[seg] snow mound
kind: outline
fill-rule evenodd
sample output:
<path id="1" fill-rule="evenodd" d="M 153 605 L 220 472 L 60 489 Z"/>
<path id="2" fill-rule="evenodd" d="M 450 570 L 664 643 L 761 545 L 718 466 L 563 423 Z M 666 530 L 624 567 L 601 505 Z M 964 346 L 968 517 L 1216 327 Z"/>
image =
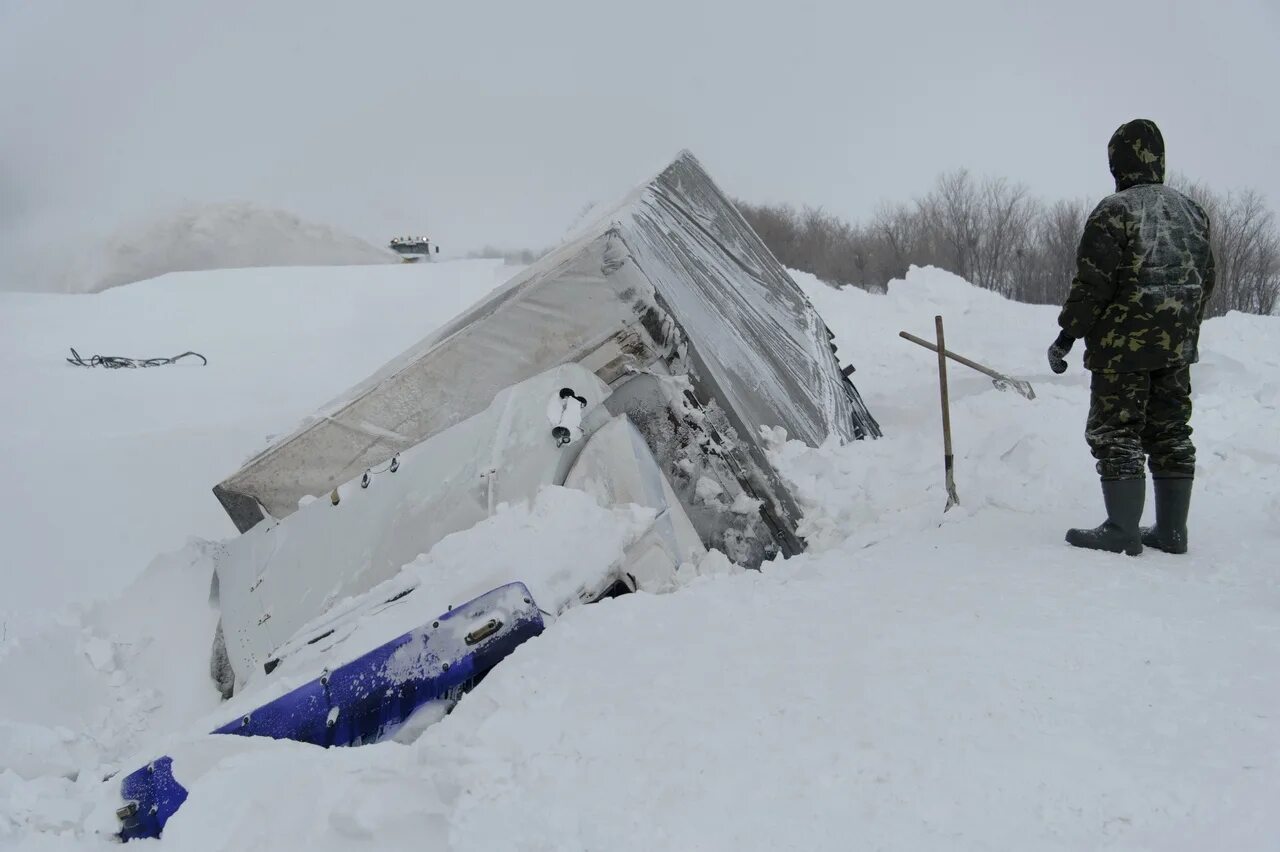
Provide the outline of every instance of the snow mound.
<path id="1" fill-rule="evenodd" d="M 401 262 L 398 255 L 330 226 L 305 221 L 286 211 L 240 202 L 189 206 L 149 221 L 137 223 L 114 234 L 84 256 L 72 259 L 62 290 L 69 292 L 95 292 L 177 271 L 192 271 L 255 267 L 358 265 Z"/>

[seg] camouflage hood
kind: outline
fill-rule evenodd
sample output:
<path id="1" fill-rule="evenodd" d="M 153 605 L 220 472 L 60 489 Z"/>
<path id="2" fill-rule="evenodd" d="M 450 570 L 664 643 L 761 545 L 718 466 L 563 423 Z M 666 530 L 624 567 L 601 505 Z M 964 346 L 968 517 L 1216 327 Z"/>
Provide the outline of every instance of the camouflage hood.
<path id="1" fill-rule="evenodd" d="M 1117 192 L 1141 184 L 1159 184 L 1165 181 L 1165 146 L 1161 132 L 1153 121 L 1146 119 L 1136 119 L 1125 124 L 1115 131 L 1108 145 L 1108 152 L 1111 172 L 1116 182 Z"/>

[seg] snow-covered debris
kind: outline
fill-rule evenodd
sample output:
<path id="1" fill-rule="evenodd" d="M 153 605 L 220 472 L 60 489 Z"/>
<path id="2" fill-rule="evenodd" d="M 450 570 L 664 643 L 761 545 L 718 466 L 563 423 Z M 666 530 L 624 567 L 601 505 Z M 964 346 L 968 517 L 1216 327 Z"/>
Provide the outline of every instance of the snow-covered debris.
<path id="1" fill-rule="evenodd" d="M 305 221 L 287 211 L 242 202 L 192 205 L 151 220 L 135 223 L 71 256 L 62 289 L 69 292 L 94 292 L 175 272 L 257 267 L 292 266 L 361 265 L 402 262 L 397 254 L 328 225 Z"/>

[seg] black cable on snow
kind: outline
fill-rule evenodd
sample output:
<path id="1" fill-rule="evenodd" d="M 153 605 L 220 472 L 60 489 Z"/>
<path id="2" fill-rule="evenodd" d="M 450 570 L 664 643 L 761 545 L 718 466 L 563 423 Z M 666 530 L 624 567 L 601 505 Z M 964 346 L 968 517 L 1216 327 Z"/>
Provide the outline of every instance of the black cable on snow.
<path id="1" fill-rule="evenodd" d="M 205 367 L 208 363 L 208 359 L 201 354 L 193 351 L 188 351 L 172 357 L 162 357 L 141 359 L 118 356 L 109 356 L 95 355 L 87 360 L 83 359 L 75 349 L 71 348 L 72 357 L 65 360 L 72 365 L 84 367 L 103 367 L 109 369 L 129 369 L 155 367 L 173 364 L 189 356 L 199 358 Z"/>

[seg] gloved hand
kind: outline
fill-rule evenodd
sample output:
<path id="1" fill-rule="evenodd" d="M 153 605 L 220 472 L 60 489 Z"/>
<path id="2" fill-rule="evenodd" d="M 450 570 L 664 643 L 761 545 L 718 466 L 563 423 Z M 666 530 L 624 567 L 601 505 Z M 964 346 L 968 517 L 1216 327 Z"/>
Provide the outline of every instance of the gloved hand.
<path id="1" fill-rule="evenodd" d="M 1048 360 L 1051 370 L 1056 374 L 1063 374 L 1067 368 L 1066 357 L 1074 344 L 1075 340 L 1064 331 L 1060 333 L 1048 350 Z"/>

